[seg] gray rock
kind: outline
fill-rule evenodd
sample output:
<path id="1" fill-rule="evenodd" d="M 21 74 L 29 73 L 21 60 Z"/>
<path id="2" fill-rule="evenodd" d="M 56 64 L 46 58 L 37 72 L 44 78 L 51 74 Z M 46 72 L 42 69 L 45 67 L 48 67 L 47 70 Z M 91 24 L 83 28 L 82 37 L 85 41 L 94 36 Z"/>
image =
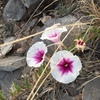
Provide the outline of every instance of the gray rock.
<path id="1" fill-rule="evenodd" d="M 50 4 L 53 0 L 48 0 L 48 3 L 47 0 L 9 0 L 4 9 L 3 16 L 5 20 L 10 21 L 8 20 L 14 21 L 18 21 L 22 19 L 23 17 L 26 18 L 28 17 L 28 15 L 33 13 L 37 7 L 38 7 L 39 5 L 39 10 L 41 8 L 43 8 Z M 26 6 L 28 8 L 26 11 Z M 41 3 L 40 7 L 39 4 Z M 28 13 L 28 14 L 25 13 L 29 12 Z M 56 3 L 55 5 L 57 5 Z M 53 7 L 55 7 L 54 5 Z"/>
<path id="2" fill-rule="evenodd" d="M 83 100 L 100 100 L 100 76 L 97 77 L 93 79 L 89 81 L 91 82 L 87 82 L 87 83 L 84 88 L 83 91 L 83 96 L 82 94 Z"/>
<path id="3" fill-rule="evenodd" d="M 10 96 L 10 94 L 11 88 L 13 83 L 14 77 L 10 72 L 6 72 L 6 73 L 5 77 L 1 80 L 0 79 L 1 87 L 2 91 L 4 96 L 5 96 L 7 100 L 9 100 Z"/>
<path id="4" fill-rule="evenodd" d="M 6 74 L 6 72 L 5 71 L 1 71 L 0 69 L 0 80 L 3 79 Z"/>
<path id="5" fill-rule="evenodd" d="M 57 23 L 60 23 L 62 25 L 68 25 L 76 22 L 77 20 L 77 18 L 73 17 L 75 16 L 69 15 L 61 18 L 53 19 L 55 18 L 50 18 L 45 24 L 39 31 L 42 31 L 48 27 L 49 27 Z M 72 47 L 72 45 L 74 41 L 74 39 L 76 39 L 79 34 L 80 33 L 85 32 L 87 27 L 82 25 L 78 26 L 74 26 L 76 27 L 73 29 L 65 40 L 64 43 L 64 44 L 68 49 L 71 45 Z M 61 36 L 61 41 L 63 39 L 71 28 L 73 26 L 66 26 L 68 30 L 68 31 L 63 33 Z M 38 35 L 33 38 L 34 42 L 42 41 L 40 39 L 41 35 L 42 34 Z M 55 51 L 54 46 L 50 46 L 52 47 L 49 47 L 49 53 L 51 54 Z M 54 42 L 52 42 L 48 40 L 44 40 L 44 42 L 48 45 L 52 44 Z M 80 24 L 81 24 L 81 22 L 77 22 Z"/>
<path id="6" fill-rule="evenodd" d="M 60 18 L 58 18 L 54 19 L 56 18 L 51 18 L 46 22 L 44 27 L 42 28 L 46 29 L 44 28 L 49 27 L 57 23 L 60 23 L 62 25 L 67 25 L 73 23 L 77 21 L 77 17 L 76 19 L 75 17 L 71 15 L 67 15 L 67 16 Z M 67 26 L 67 28 L 68 28 L 68 27 Z"/>
<path id="7" fill-rule="evenodd" d="M 21 0 L 24 5 L 28 8 L 34 5 L 36 6 L 36 5 L 42 1 L 43 0 Z"/>
<path id="8" fill-rule="evenodd" d="M 17 69 L 19 70 L 16 70 L 12 72 L 0 71 L 0 75 L 3 74 L 3 76 L 4 77 L 0 78 L 0 83 L 3 94 L 5 96 L 6 100 L 9 100 L 10 98 L 10 92 L 14 91 L 13 84 L 13 82 L 17 82 L 15 83 L 18 84 L 18 81 L 17 81 L 21 76 L 22 69 Z M 16 76 L 17 76 L 17 77 L 16 78 Z"/>
<path id="9" fill-rule="evenodd" d="M 4 9 L 3 16 L 5 20 L 10 21 L 8 20 L 12 20 L 15 21 L 13 20 L 17 21 L 21 19 L 22 19 L 26 12 L 26 8 L 25 7 L 22 3 L 21 0 L 9 0 Z"/>
<path id="10" fill-rule="evenodd" d="M 14 44 L 10 44 L 2 47 L 0 47 L 0 57 L 4 56 L 12 49 L 13 45 Z M 10 37 L 6 39 L 5 38 L 4 43 L 12 42 L 11 41 L 15 40 L 15 37 Z"/>
<path id="11" fill-rule="evenodd" d="M 64 92 L 63 91 L 58 89 L 57 94 L 57 100 L 73 100 L 72 97 L 69 96 L 67 92 L 68 91 Z M 60 94 L 60 95 L 59 96 L 59 94 Z"/>
<path id="12" fill-rule="evenodd" d="M 26 65 L 26 58 L 24 57 L 13 56 L 11 57 L 5 58 L 0 60 L 0 70 L 7 71 L 12 71 Z"/>
<path id="13" fill-rule="evenodd" d="M 49 1 L 45 0 L 21 0 L 25 7 L 30 8 L 32 7 L 31 11 L 32 9 L 34 11 L 39 5 L 41 3 L 40 7 L 38 8 L 43 7 L 44 7 L 52 2 L 54 0 L 47 0 Z"/>

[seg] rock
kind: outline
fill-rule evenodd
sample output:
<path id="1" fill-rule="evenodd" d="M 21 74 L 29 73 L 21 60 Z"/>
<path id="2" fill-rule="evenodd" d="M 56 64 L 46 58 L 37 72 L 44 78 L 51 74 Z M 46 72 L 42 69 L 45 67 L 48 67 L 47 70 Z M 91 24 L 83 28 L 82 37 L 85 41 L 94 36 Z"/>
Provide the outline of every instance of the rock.
<path id="1" fill-rule="evenodd" d="M 17 69 L 19 70 L 16 70 L 12 72 L 0 71 L 0 76 L 1 76 L 2 73 L 3 77 L 2 78 L 0 77 L 0 83 L 3 94 L 5 96 L 6 100 L 9 100 L 10 98 L 10 92 L 14 91 L 13 84 L 13 82 L 16 82 L 16 84 L 19 84 L 17 80 L 21 77 L 21 75 L 22 69 Z M 16 76 L 16 77 L 15 78 L 15 76 Z"/>
<path id="2" fill-rule="evenodd" d="M 48 3 L 47 0 L 45 0 L 43 1 L 43 0 L 21 0 L 25 7 L 30 8 L 31 7 L 33 8 L 33 12 L 37 6 L 38 7 L 38 6 L 41 3 L 42 6 L 45 7 L 45 5 L 47 5 L 52 2 L 53 0 L 48 0 Z M 41 2 L 42 2 L 42 3 Z"/>
<path id="3" fill-rule="evenodd" d="M 57 93 L 57 100 L 73 100 L 72 97 L 69 96 L 66 90 L 66 92 L 61 91 L 63 90 L 58 90 Z M 60 95 L 59 96 L 59 94 L 60 94 Z"/>
<path id="4" fill-rule="evenodd" d="M 21 20 L 26 13 L 26 9 L 24 5 L 22 4 L 21 0 L 9 0 L 4 9 L 3 15 L 4 19 L 8 21 L 11 20 L 16 21 Z"/>
<path id="5" fill-rule="evenodd" d="M 46 22 L 51 19 L 51 16 L 50 16 L 43 14 L 43 17 L 38 20 L 41 21 L 44 25 L 45 23 Z"/>
<path id="6" fill-rule="evenodd" d="M 37 22 L 38 20 L 39 19 L 35 18 L 29 23 L 29 28 L 33 28 Z"/>
<path id="7" fill-rule="evenodd" d="M 56 18 L 58 19 L 51 18 L 46 22 L 45 23 L 45 24 L 42 28 L 41 27 L 39 31 L 42 31 L 48 27 L 49 27 L 57 23 L 60 23 L 62 25 L 68 25 L 73 23 L 74 24 L 77 20 L 77 18 L 73 17 L 75 16 L 70 15 L 60 18 Z M 72 45 L 74 41 L 74 39 L 76 39 L 79 34 L 83 32 L 85 32 L 87 27 L 83 25 L 79 25 L 81 26 L 75 26 L 75 27 L 68 36 L 65 40 L 64 43 L 64 44 L 68 49 L 71 45 L 72 47 Z M 63 33 L 61 36 L 61 41 L 63 39 L 71 28 L 73 26 L 66 26 L 68 30 L 68 31 Z M 42 34 L 38 35 L 33 38 L 34 42 L 34 43 L 38 41 L 42 41 L 40 39 L 41 35 Z M 52 47 L 49 47 L 49 52 L 51 55 L 54 51 L 54 46 L 50 46 Z M 44 40 L 44 42 L 48 45 L 52 44 L 54 42 L 52 42 L 48 40 Z M 78 22 L 78 24 L 81 24 L 81 22 Z"/>
<path id="8" fill-rule="evenodd" d="M 44 29 L 46 29 L 44 28 L 49 27 L 57 23 L 60 23 L 62 25 L 67 25 L 73 23 L 77 21 L 77 17 L 76 19 L 75 17 L 71 15 L 67 15 L 67 16 L 60 18 L 55 18 L 57 19 L 51 18 L 47 20 L 49 21 L 45 22 L 45 26 L 41 28 Z M 67 26 L 67 28 L 68 28 L 68 27 Z"/>
<path id="9" fill-rule="evenodd" d="M 38 4 L 43 0 L 21 0 L 25 7 L 29 8 L 30 7 L 34 5 Z"/>
<path id="10" fill-rule="evenodd" d="M 8 20 L 14 21 L 18 21 L 22 19 L 23 17 L 26 18 L 30 16 L 28 15 L 30 15 L 35 11 L 38 6 L 40 7 L 39 8 L 40 9 L 42 9 L 48 5 L 52 2 L 54 1 L 52 0 L 48 0 L 48 3 L 47 0 L 9 0 L 4 9 L 3 16 L 6 21 L 10 21 Z M 57 5 L 57 3 L 53 3 L 56 5 Z M 55 6 L 52 5 L 54 9 Z M 41 5 L 40 6 L 38 5 L 41 3 Z M 26 9 L 27 6 L 28 9 Z"/>
<path id="11" fill-rule="evenodd" d="M 91 80 L 90 79 L 90 83 L 89 81 L 84 88 L 83 93 L 83 100 L 100 100 L 100 77 L 97 77 Z"/>
<path id="12" fill-rule="evenodd" d="M 26 14 L 24 18 L 28 18 L 30 14 L 31 16 L 34 16 L 35 13 L 36 13 L 37 11 L 40 11 L 43 10 L 45 7 L 47 7 L 47 9 L 52 9 L 52 8 L 55 8 L 57 5 L 58 4 L 59 0 L 58 1 L 55 1 L 55 3 L 52 3 L 54 0 L 48 0 L 48 1 L 47 0 L 21 0 L 24 5 L 24 6 L 28 8 L 28 14 Z M 53 4 L 51 6 L 48 6 L 51 3 Z M 47 6 L 48 6 L 48 7 Z M 38 17 L 37 17 L 38 18 Z"/>
<path id="13" fill-rule="evenodd" d="M 6 74 L 6 71 L 1 71 L 0 69 L 0 80 L 3 79 Z"/>
<path id="14" fill-rule="evenodd" d="M 14 22 L 10 21 L 4 21 L 4 28 L 3 26 L 5 37 L 10 37 L 8 36 L 14 35 Z"/>
<path id="15" fill-rule="evenodd" d="M 0 60 L 0 70 L 7 71 L 12 71 L 26 65 L 26 58 L 24 57 L 13 56 L 11 57 L 5 58 Z"/>
<path id="16" fill-rule="evenodd" d="M 3 57 L 4 56 L 12 49 L 13 45 L 14 44 L 10 44 L 2 47 L 0 47 L 0 57 Z M 6 39 L 5 38 L 4 43 L 12 42 L 11 41 L 15 40 L 15 37 L 10 37 Z"/>

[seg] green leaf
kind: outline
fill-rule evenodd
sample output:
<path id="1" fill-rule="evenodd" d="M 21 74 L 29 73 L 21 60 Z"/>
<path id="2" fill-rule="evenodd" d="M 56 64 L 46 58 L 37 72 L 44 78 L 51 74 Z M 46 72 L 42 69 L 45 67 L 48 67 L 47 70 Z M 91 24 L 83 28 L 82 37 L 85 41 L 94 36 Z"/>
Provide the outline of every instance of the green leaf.
<path id="1" fill-rule="evenodd" d="M 38 70 L 39 76 L 42 74 L 43 68 L 42 67 Z"/>
<path id="2" fill-rule="evenodd" d="M 14 86 L 15 90 L 17 93 L 21 91 L 20 87 L 14 82 Z"/>
<path id="3" fill-rule="evenodd" d="M 46 65 L 45 64 L 44 62 L 39 69 L 38 71 L 39 75 L 39 77 L 42 73 Z"/>
<path id="4" fill-rule="evenodd" d="M 27 88 L 32 88 L 31 84 L 30 84 L 28 79 L 28 75 L 26 73 L 26 84 Z"/>
<path id="5" fill-rule="evenodd" d="M 68 47 L 68 51 L 72 51 L 75 47 L 75 43 L 73 43 L 70 47 L 69 49 Z"/>
<path id="6" fill-rule="evenodd" d="M 0 92 L 0 99 L 2 100 L 6 100 L 4 94 L 3 96 L 1 89 Z"/>
<path id="7" fill-rule="evenodd" d="M 91 31 L 92 34 L 94 35 L 92 39 L 94 40 L 99 37 L 100 37 L 100 28 L 97 27 L 93 27 L 93 29 Z"/>

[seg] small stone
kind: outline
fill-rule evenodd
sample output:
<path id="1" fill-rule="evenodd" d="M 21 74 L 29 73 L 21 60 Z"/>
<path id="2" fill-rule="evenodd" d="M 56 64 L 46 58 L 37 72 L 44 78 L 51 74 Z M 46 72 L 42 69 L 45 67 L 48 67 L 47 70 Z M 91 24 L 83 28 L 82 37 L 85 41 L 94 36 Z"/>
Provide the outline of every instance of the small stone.
<path id="1" fill-rule="evenodd" d="M 21 20 L 26 13 L 26 9 L 24 5 L 22 4 L 21 0 L 9 0 L 4 9 L 3 16 L 5 20 L 9 21 L 9 20 L 13 21 L 17 21 Z"/>
<path id="2" fill-rule="evenodd" d="M 43 17 L 38 20 L 40 21 L 44 24 L 49 20 L 51 19 L 51 16 L 50 16 L 43 14 Z"/>
<path id="3" fill-rule="evenodd" d="M 26 58 L 24 57 L 13 56 L 11 57 L 5 58 L 0 60 L 0 70 L 7 71 L 12 71 L 26 65 Z"/>
<path id="4" fill-rule="evenodd" d="M 95 72 L 94 72 L 97 77 L 100 73 L 100 72 L 96 70 Z"/>
<path id="5" fill-rule="evenodd" d="M 4 56 L 12 49 L 13 45 L 14 44 L 8 44 L 10 45 L 2 46 L 0 49 L 0 57 L 2 58 Z M 11 41 L 15 40 L 15 37 L 10 37 L 6 39 L 5 38 L 4 43 L 12 42 Z"/>

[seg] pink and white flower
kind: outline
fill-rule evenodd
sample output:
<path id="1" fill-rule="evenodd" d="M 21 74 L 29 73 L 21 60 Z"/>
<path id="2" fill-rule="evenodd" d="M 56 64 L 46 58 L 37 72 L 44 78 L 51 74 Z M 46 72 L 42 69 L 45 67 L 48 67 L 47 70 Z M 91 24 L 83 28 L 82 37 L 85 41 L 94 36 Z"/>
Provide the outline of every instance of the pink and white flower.
<path id="1" fill-rule="evenodd" d="M 72 54 L 72 53 L 65 50 L 61 51 L 58 51 L 53 57 L 50 64 L 51 70 L 52 70 L 51 73 L 53 77 L 53 78 L 62 83 L 68 84 L 68 83 L 72 82 L 76 79 L 79 74 L 80 69 L 81 71 L 82 66 L 81 62 L 78 56 Z"/>
<path id="2" fill-rule="evenodd" d="M 62 26 L 64 27 L 57 27 L 61 24 L 59 23 L 57 24 L 56 24 L 50 27 L 45 29 L 44 32 L 41 37 L 42 40 L 47 39 L 57 43 L 60 42 L 60 37 L 63 32 L 67 31 L 66 27 Z"/>
<path id="3" fill-rule="evenodd" d="M 45 54 L 47 53 L 47 49 L 46 45 L 42 42 L 38 42 L 34 44 L 29 48 L 29 49 L 27 53 L 26 61 L 27 61 L 28 66 L 33 67 L 40 67 L 43 62 L 45 58 Z"/>
<path id="4" fill-rule="evenodd" d="M 77 42 L 76 47 L 77 49 L 82 51 L 83 52 L 86 46 L 86 43 L 81 39 L 76 39 L 75 41 Z"/>

